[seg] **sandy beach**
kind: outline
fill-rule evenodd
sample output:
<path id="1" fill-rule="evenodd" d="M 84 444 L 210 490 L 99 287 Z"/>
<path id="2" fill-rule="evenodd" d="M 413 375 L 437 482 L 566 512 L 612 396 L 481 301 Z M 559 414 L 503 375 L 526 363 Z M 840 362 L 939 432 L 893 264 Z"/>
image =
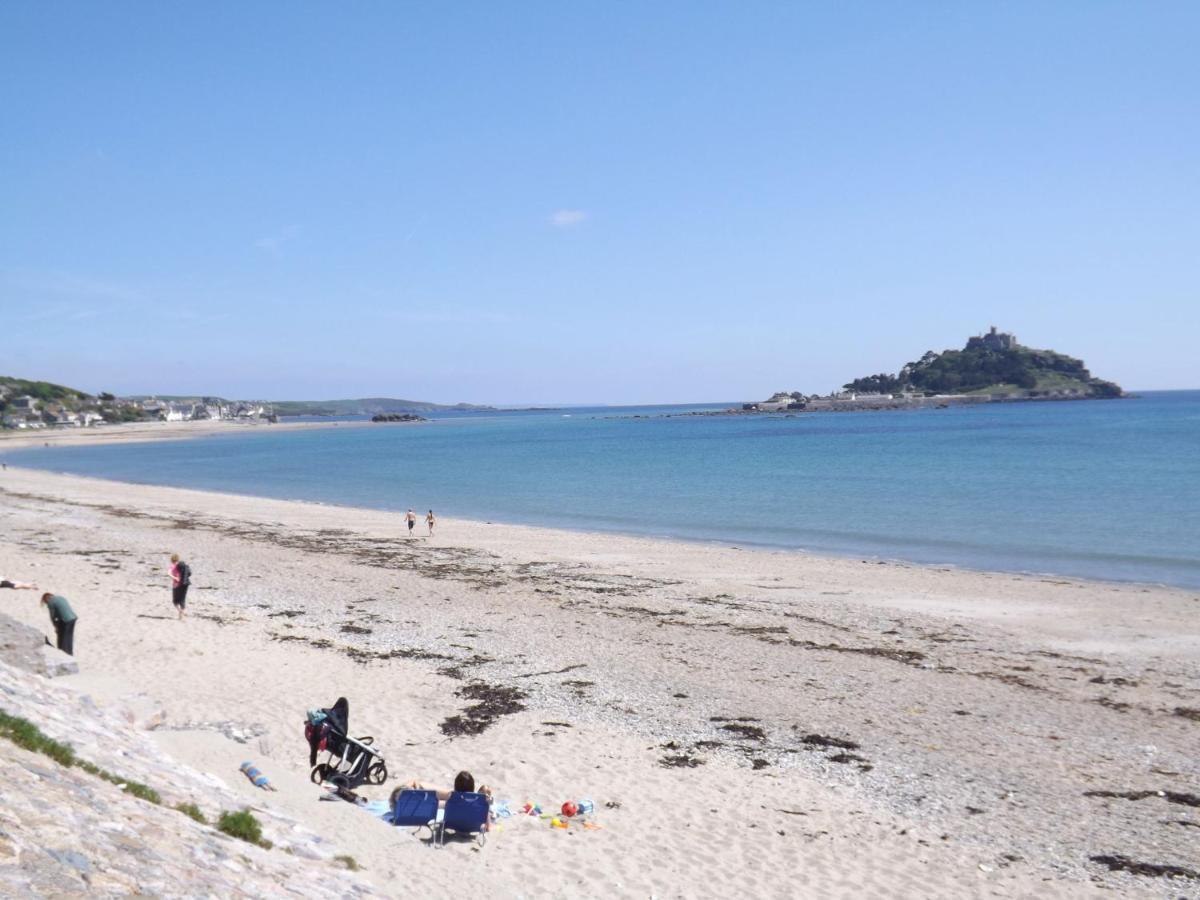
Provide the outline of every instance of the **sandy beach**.
<path id="1" fill-rule="evenodd" d="M 346 421 L 285 421 L 273 423 L 260 419 L 221 419 L 170 422 L 156 421 L 110 424 L 85 428 L 75 427 L 62 427 L 31 429 L 0 429 L 0 451 L 46 446 L 81 446 L 88 445 L 138 443 L 211 437 L 221 435 L 258 432 L 267 433 L 340 427 L 352 428 L 378 424 L 366 420 Z M 412 423 L 387 423 L 392 426 Z"/>
<path id="2" fill-rule="evenodd" d="M 487 891 L 493 895 L 884 897 L 1182 896 L 1200 890 L 1200 881 L 1111 872 L 1097 855 L 1200 871 L 1200 597 L 1190 590 L 1002 574 L 442 519 L 435 538 L 406 539 L 400 514 L 85 479 L 9 467 L 0 477 L 0 573 L 68 596 L 80 617 L 75 643 L 81 673 L 59 680 L 105 704 L 155 704 L 167 714 L 150 736 L 175 757 L 343 844 L 382 894 Z M 352 733 L 373 735 L 384 750 L 391 780 L 363 793 L 382 800 L 401 779 L 448 785 L 458 769 L 469 769 L 514 810 L 530 800 L 548 809 L 585 797 L 595 802 L 594 828 L 554 829 L 537 817 L 502 818 L 482 849 L 458 841 L 440 851 L 346 803 L 326 803 L 309 779 L 303 712 L 342 695 L 350 700 Z M 194 570 L 187 620 L 175 621 L 166 572 L 171 552 L 180 552 Z M 33 591 L 3 591 L 4 612 L 49 632 Z M 248 757 L 269 773 L 279 793 L 258 793 L 237 770 Z M 138 440 L 167 435 L 169 425 L 103 432 L 99 439 Z M 92 439 L 54 431 L 30 440 Z"/>

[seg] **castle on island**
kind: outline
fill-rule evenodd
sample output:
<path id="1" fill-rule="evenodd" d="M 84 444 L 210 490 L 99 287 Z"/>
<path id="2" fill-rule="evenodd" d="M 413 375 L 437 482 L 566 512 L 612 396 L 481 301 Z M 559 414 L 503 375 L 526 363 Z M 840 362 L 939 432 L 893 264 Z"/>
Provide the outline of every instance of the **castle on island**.
<path id="1" fill-rule="evenodd" d="M 996 326 L 992 325 L 987 334 L 970 337 L 967 343 L 966 349 L 985 349 L 999 351 L 1006 351 L 1014 349 L 1019 346 L 1016 336 L 1010 333 L 998 332 Z"/>

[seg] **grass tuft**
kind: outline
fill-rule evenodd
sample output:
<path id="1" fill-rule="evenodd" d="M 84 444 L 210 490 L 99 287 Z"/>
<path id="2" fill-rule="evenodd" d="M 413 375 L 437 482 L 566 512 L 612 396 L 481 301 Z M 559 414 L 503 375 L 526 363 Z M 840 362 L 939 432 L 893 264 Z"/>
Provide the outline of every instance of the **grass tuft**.
<path id="1" fill-rule="evenodd" d="M 124 790 L 129 794 L 156 805 L 161 805 L 161 797 L 156 790 L 146 785 L 137 782 L 129 781 L 124 781 Z"/>
<path id="2" fill-rule="evenodd" d="M 25 719 L 0 711 L 0 736 L 8 739 L 19 747 L 46 756 L 65 767 L 77 767 L 92 775 L 114 784 L 121 785 L 127 793 L 153 804 L 161 805 L 161 798 L 157 791 L 143 784 L 125 779 L 103 769 L 88 761 L 78 758 L 71 746 L 49 738 L 34 724 Z"/>
<path id="3" fill-rule="evenodd" d="M 27 720 L 0 711 L 0 736 L 7 738 L 24 749 L 44 755 L 66 767 L 76 766 L 78 760 L 72 747 L 66 744 L 53 740 L 40 731 L 38 727 Z"/>
<path id="4" fill-rule="evenodd" d="M 271 842 L 263 838 L 261 824 L 247 808 L 237 812 L 222 812 L 217 824 L 217 829 L 226 834 L 239 839 L 269 849 L 273 846 Z"/>
<path id="5" fill-rule="evenodd" d="M 340 864 L 350 871 L 358 871 L 362 868 L 357 862 L 353 856 L 347 855 L 339 855 L 334 857 L 334 861 Z"/>
<path id="6" fill-rule="evenodd" d="M 180 803 L 173 808 L 199 823 L 207 825 L 207 821 L 201 810 L 193 803 Z"/>

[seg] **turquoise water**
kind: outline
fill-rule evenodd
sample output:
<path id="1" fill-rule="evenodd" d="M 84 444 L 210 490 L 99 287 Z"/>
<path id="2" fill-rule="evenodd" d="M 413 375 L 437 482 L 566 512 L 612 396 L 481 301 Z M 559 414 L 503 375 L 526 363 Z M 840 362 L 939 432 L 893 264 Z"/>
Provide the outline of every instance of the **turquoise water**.
<path id="1" fill-rule="evenodd" d="M 623 412 L 655 415 L 668 409 L 551 411 L 449 416 L 421 426 L 375 426 L 235 435 L 149 444 L 41 448 L 5 454 L 9 463 L 129 481 L 394 509 L 433 509 L 444 516 L 674 537 L 996 569 L 1200 586 L 1200 391 L 1149 393 L 1130 400 L 1019 404 L 904 412 L 827 413 L 797 416 L 605 418 Z"/>

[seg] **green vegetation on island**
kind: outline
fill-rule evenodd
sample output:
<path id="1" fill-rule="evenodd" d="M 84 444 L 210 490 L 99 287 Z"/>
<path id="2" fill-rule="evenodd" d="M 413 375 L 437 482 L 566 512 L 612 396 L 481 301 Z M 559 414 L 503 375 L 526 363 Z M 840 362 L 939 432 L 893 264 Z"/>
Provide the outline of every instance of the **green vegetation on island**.
<path id="1" fill-rule="evenodd" d="M 883 373 L 859 378 L 844 385 L 845 389 L 856 393 L 946 395 L 982 394 L 998 396 L 1055 399 L 1110 398 L 1123 396 L 1123 390 L 1115 383 L 1094 377 L 1081 360 L 1050 350 L 1034 349 L 1020 345 L 1013 334 L 999 333 L 993 326 L 988 334 L 970 338 L 963 350 L 929 351 L 918 360 L 908 363 L 895 375 Z"/>

